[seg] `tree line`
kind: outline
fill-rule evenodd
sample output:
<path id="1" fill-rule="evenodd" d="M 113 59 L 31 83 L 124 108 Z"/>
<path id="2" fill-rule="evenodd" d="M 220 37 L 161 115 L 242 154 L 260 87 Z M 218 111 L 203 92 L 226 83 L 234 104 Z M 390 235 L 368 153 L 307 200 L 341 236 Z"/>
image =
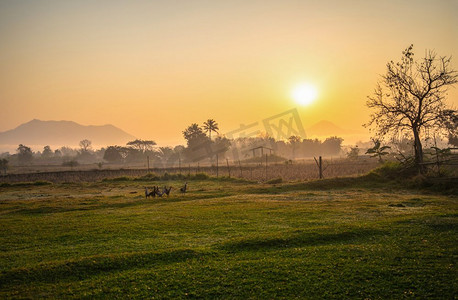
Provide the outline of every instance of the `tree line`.
<path id="1" fill-rule="evenodd" d="M 182 163 L 191 163 L 201 162 L 214 163 L 217 157 L 221 159 L 240 160 L 247 160 L 261 155 L 260 151 L 252 151 L 253 148 L 262 147 L 271 149 L 276 156 L 286 160 L 295 158 L 319 155 L 337 156 L 341 153 L 343 139 L 338 137 L 330 137 L 322 141 L 315 139 L 302 139 L 297 136 L 291 136 L 288 141 L 277 140 L 264 134 L 255 137 L 239 138 L 230 140 L 219 133 L 219 125 L 215 120 L 209 119 L 201 125 L 194 123 L 185 128 L 181 133 L 187 144 L 173 147 L 158 147 L 156 141 L 138 139 L 130 141 L 124 145 L 113 145 L 99 149 L 93 149 L 91 140 L 85 139 L 79 142 L 79 148 L 62 147 L 54 150 L 48 145 L 44 147 L 42 151 L 33 152 L 30 147 L 20 144 L 14 154 L 5 153 L 0 156 L 2 160 L 0 167 L 6 166 L 10 162 L 15 165 L 28 165 L 32 163 L 41 164 L 60 164 L 73 167 L 81 163 L 87 164 L 92 163 L 98 164 L 113 163 L 121 164 L 132 163 L 144 163 L 148 160 L 154 167 L 175 167 Z"/>

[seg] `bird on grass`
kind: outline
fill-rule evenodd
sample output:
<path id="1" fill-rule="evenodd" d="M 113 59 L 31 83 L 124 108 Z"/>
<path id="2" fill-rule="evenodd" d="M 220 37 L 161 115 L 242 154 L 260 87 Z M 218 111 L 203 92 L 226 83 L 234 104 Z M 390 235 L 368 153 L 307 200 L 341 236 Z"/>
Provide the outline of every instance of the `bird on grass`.
<path id="1" fill-rule="evenodd" d="M 182 193 L 186 193 L 187 187 L 187 181 L 184 186 L 180 188 L 180 192 Z"/>
<path id="2" fill-rule="evenodd" d="M 172 188 L 172 187 L 171 185 L 168 189 L 166 186 L 164 186 L 163 191 L 162 193 L 167 195 L 167 197 L 168 197 Z"/>
<path id="3" fill-rule="evenodd" d="M 151 197 L 155 197 L 156 195 L 156 190 L 154 186 L 153 191 L 149 192 L 148 188 L 146 186 L 145 188 L 145 198 Z"/>

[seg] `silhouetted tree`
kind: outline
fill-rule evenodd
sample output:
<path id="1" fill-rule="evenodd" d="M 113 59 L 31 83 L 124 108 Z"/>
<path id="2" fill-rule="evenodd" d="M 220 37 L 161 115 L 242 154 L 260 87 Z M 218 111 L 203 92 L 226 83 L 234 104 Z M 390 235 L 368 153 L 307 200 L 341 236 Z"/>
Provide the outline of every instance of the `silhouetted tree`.
<path id="1" fill-rule="evenodd" d="M 347 158 L 349 159 L 356 160 L 358 158 L 360 150 L 358 147 L 358 146 L 354 147 L 351 147 L 349 152 L 347 154 Z"/>
<path id="2" fill-rule="evenodd" d="M 183 135 L 186 141 L 187 141 L 188 147 L 193 143 L 195 144 L 195 141 L 199 141 L 198 142 L 206 140 L 206 136 L 202 129 L 198 124 L 194 123 L 189 126 L 183 131 Z"/>
<path id="3" fill-rule="evenodd" d="M 217 133 L 219 129 L 218 125 L 215 120 L 211 119 L 209 119 L 205 122 L 204 123 L 204 127 L 203 127 L 208 133 L 210 139 L 211 141 L 211 133 L 213 132 Z"/>
<path id="4" fill-rule="evenodd" d="M 125 145 L 129 146 L 133 147 L 133 148 L 138 150 L 142 153 L 149 150 L 152 151 L 154 146 L 156 145 L 156 142 L 152 140 L 145 140 L 138 139 L 129 142 Z"/>
<path id="5" fill-rule="evenodd" d="M 109 162 L 120 162 L 123 160 L 122 151 L 122 147 L 118 146 L 109 146 L 105 151 L 103 158 L 105 160 Z"/>
<path id="6" fill-rule="evenodd" d="M 212 140 L 212 152 L 214 153 L 223 154 L 228 151 L 231 145 L 231 141 L 225 137 L 218 136 L 213 142 Z"/>
<path id="7" fill-rule="evenodd" d="M 87 152 L 91 149 L 92 145 L 92 142 L 90 140 L 86 139 L 82 140 L 79 143 L 80 149 L 81 147 L 81 152 Z"/>
<path id="8" fill-rule="evenodd" d="M 295 158 L 296 149 L 299 144 L 301 140 L 300 136 L 290 136 L 288 139 L 290 146 L 291 144 L 292 150 L 292 154 L 294 160 Z"/>
<path id="9" fill-rule="evenodd" d="M 183 153 L 187 159 L 193 161 L 197 161 L 201 160 L 205 158 L 212 158 L 217 154 L 226 152 L 229 148 L 230 142 L 227 138 L 223 137 L 218 137 L 213 141 L 204 133 L 203 129 L 198 124 L 194 123 L 189 126 L 183 131 L 183 135 L 187 142 L 187 146 L 184 150 Z"/>
<path id="10" fill-rule="evenodd" d="M 31 162 L 33 158 L 33 154 L 32 149 L 22 144 L 20 144 L 17 149 L 17 155 L 19 163 L 23 163 L 23 164 Z"/>
<path id="11" fill-rule="evenodd" d="M 43 151 L 41 155 L 42 158 L 47 159 L 51 158 L 53 156 L 53 152 L 50 147 L 49 145 L 45 146 L 44 145 Z"/>
<path id="12" fill-rule="evenodd" d="M 339 154 L 341 151 L 341 147 L 343 140 L 344 139 L 335 136 L 333 137 L 326 138 L 326 139 L 322 144 L 322 150 L 323 154 L 328 155 L 339 155 Z"/>
<path id="13" fill-rule="evenodd" d="M 187 146 L 183 152 L 184 156 L 189 160 L 194 161 L 198 161 L 212 156 L 211 142 L 209 138 L 206 136 L 201 127 L 200 128 L 197 124 L 193 124 L 187 128 L 183 133 L 184 136 L 187 141 Z"/>
<path id="14" fill-rule="evenodd" d="M 63 156 L 67 157 L 76 156 L 78 153 L 78 151 L 72 148 L 65 146 L 63 146 L 59 149 L 62 155 Z"/>
<path id="15" fill-rule="evenodd" d="M 375 111 L 370 116 L 370 121 L 365 125 L 375 127 L 376 134 L 382 138 L 386 135 L 410 134 L 413 138 L 414 144 L 415 162 L 422 172 L 420 165 L 423 161 L 422 137 L 431 133 L 436 133 L 448 128 L 444 125 L 456 116 L 456 111 L 447 109 L 444 100 L 447 88 L 457 82 L 457 73 L 450 65 L 451 57 L 438 57 L 434 51 L 428 51 L 424 57 L 418 61 L 413 60 L 413 45 L 404 50 L 400 62 L 396 63 L 392 61 L 387 64 L 387 72 L 378 83 L 373 96 L 368 97 L 367 106 Z"/>

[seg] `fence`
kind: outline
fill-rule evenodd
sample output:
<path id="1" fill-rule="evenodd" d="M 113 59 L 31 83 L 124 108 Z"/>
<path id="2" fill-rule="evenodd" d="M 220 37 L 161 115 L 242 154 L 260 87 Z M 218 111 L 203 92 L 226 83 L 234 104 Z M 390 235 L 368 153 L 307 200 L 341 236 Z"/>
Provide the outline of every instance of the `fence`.
<path id="1" fill-rule="evenodd" d="M 166 174 L 164 173 L 190 175 L 200 173 L 204 173 L 214 177 L 225 177 L 240 178 L 257 181 L 266 181 L 273 179 L 281 178 L 285 181 L 299 181 L 310 180 L 320 178 L 320 170 L 313 160 L 298 162 L 287 161 L 286 163 L 269 163 L 268 159 L 260 163 L 244 163 L 239 161 L 231 162 L 227 160 L 220 162 L 223 164 L 216 164 L 209 166 L 202 166 L 198 163 L 192 164 L 182 164 L 178 167 L 154 168 L 141 167 L 108 169 L 109 168 L 100 169 L 77 169 L 85 166 L 80 166 L 72 170 L 51 171 L 41 172 L 39 171 L 4 175 L 0 177 L 0 182 L 28 182 L 39 181 L 62 182 L 92 182 L 108 178 L 112 178 L 124 176 L 142 176 L 150 172 L 159 175 Z M 361 175 L 365 174 L 379 165 L 376 159 L 363 159 L 354 161 L 350 161 L 345 159 L 327 159 L 325 158 L 321 160 L 321 171 L 322 177 L 326 178 Z"/>

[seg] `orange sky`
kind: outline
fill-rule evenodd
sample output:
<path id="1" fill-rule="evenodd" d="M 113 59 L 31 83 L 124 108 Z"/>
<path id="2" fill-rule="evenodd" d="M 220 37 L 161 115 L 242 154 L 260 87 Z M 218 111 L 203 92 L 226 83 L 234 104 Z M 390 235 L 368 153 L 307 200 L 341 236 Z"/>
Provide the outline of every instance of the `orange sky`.
<path id="1" fill-rule="evenodd" d="M 458 70 L 458 20 L 455 16 L 458 6 L 457 1 L 267 1 L 37 1 L 0 1 L 0 131 L 6 131 L 32 119 L 51 120 L 71 120 L 84 125 L 112 124 L 142 139 L 153 139 L 161 145 L 184 143 L 181 133 L 188 124 L 212 118 L 218 122 L 223 133 L 237 128 L 241 123 L 249 124 L 296 107 L 306 128 L 319 120 L 329 120 L 344 128 L 366 130 L 360 126 L 367 121 L 366 96 L 370 95 L 388 60 L 398 60 L 403 49 L 413 42 L 417 57 L 421 57 L 427 49 L 435 49 L 440 55 L 453 55 L 453 67 Z M 320 96 L 311 106 L 299 107 L 290 97 L 290 92 L 300 81 L 316 85 Z M 449 91 L 449 104 L 458 107 L 458 92 L 456 88 Z"/>

